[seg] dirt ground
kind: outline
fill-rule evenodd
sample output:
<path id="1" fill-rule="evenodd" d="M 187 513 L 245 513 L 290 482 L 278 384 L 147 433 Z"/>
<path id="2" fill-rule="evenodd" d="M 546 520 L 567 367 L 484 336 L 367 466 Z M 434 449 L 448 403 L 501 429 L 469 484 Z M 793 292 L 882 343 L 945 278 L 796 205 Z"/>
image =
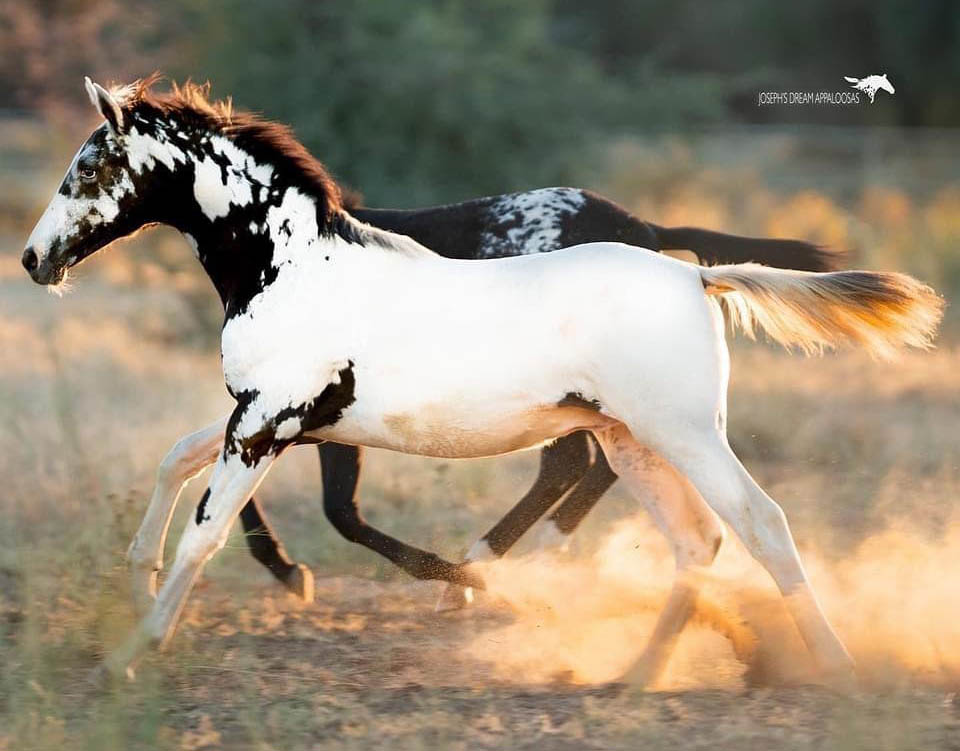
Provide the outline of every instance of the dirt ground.
<path id="1" fill-rule="evenodd" d="M 435 615 L 429 611 L 429 585 L 375 582 L 350 576 L 319 579 L 316 604 L 304 606 L 266 584 L 229 594 L 209 583 L 201 585 L 170 655 L 148 659 L 136 683 L 93 689 L 83 682 L 94 655 L 82 654 L 31 679 L 13 701 L 0 748 L 347 749 L 352 748 L 535 749 L 687 748 L 960 749 L 960 700 L 954 692 L 904 679 L 899 685 L 842 694 L 814 685 L 726 685 L 722 687 L 633 693 L 618 683 L 579 684 L 560 674 L 552 681 L 528 682 L 522 672 L 508 676 L 464 649 L 513 621 L 508 610 L 482 607 L 473 612 Z M 16 653 L 7 652 L 4 663 L 8 679 L 24 667 Z M 57 604 L 68 612 L 81 604 L 64 602 Z M 56 704 L 57 716 L 43 712 Z"/>

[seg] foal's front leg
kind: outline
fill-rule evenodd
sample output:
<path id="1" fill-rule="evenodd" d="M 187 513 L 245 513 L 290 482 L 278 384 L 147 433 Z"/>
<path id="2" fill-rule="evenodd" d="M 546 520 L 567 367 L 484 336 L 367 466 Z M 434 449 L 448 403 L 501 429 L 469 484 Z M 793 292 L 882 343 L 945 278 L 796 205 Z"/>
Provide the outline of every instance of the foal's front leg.
<path id="1" fill-rule="evenodd" d="M 131 573 L 134 604 L 139 615 L 145 614 L 156 595 L 157 577 L 162 568 L 166 537 L 180 494 L 187 483 L 217 459 L 223 440 L 227 417 L 179 440 L 168 452 L 158 468 L 155 487 L 146 514 L 127 552 Z M 254 558 L 267 568 L 289 591 L 308 602 L 313 600 L 313 574 L 307 567 L 290 559 L 255 498 L 251 498 L 241 511 L 241 520 L 248 546 Z"/>
<path id="2" fill-rule="evenodd" d="M 145 515 L 137 532 L 127 551 L 131 572 L 133 598 L 138 613 L 142 615 L 147 612 L 156 595 L 157 577 L 163 565 L 163 557 L 166 537 L 180 493 L 187 482 L 216 460 L 223 445 L 224 432 L 228 418 L 224 417 L 208 426 L 179 440 L 163 459 L 157 471 L 156 485 Z"/>
<path id="3" fill-rule="evenodd" d="M 123 645 L 107 658 L 106 667 L 111 673 L 131 676 L 135 664 L 152 645 L 163 646 L 171 637 L 189 592 L 207 560 L 224 545 L 231 526 L 242 508 L 261 481 L 283 447 L 276 448 L 254 460 L 247 456 L 242 457 L 228 433 L 209 486 L 195 516 L 190 517 L 178 547 L 174 563 L 149 611 Z"/>

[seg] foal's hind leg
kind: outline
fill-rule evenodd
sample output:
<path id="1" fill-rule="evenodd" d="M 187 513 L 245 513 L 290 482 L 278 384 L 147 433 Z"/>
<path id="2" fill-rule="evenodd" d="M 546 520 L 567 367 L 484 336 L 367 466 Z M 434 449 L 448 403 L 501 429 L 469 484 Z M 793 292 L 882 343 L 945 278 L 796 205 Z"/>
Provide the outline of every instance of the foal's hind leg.
<path id="1" fill-rule="evenodd" d="M 767 569 L 777 583 L 800 633 L 821 669 L 826 673 L 845 681 L 853 677 L 853 661 L 822 612 L 802 565 L 783 511 L 756 483 L 731 450 L 724 435 L 715 427 L 698 431 L 673 430 L 669 435 L 660 436 L 655 445 L 679 470 L 686 474 L 711 506 L 734 530 L 754 557 Z"/>
<path id="2" fill-rule="evenodd" d="M 658 527 L 670 541 L 674 553 L 676 570 L 674 584 L 644 652 L 627 677 L 628 682 L 642 686 L 651 684 L 662 672 L 680 633 L 694 611 L 699 590 L 702 570 L 712 564 L 723 541 L 724 529 L 719 517 L 707 504 L 690 482 L 653 450 L 639 443 L 623 424 L 594 432 L 613 470 L 617 473 L 636 498 L 644 503 Z"/>

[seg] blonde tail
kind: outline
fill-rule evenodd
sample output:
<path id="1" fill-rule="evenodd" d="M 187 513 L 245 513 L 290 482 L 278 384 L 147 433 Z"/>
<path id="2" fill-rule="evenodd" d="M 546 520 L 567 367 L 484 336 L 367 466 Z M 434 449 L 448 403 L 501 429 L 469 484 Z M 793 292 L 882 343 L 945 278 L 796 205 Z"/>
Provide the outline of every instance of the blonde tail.
<path id="1" fill-rule="evenodd" d="M 905 346 L 929 348 L 942 315 L 943 301 L 931 288 L 904 274 L 891 272 L 847 271 L 819 273 L 777 269 L 755 264 L 740 264 L 700 268 L 700 272 L 706 294 L 722 296 L 734 327 L 740 327 L 752 339 L 757 324 L 774 340 L 786 347 L 796 347 L 809 354 L 846 344 L 862 345 L 874 357 L 891 358 L 897 348 Z"/>

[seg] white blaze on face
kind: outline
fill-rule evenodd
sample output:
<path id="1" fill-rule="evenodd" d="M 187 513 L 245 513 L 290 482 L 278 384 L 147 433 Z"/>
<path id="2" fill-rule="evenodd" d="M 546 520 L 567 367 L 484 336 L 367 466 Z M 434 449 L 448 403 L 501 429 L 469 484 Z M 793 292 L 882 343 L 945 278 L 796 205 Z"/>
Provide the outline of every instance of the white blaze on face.
<path id="1" fill-rule="evenodd" d="M 84 222 L 93 227 L 114 221 L 120 213 L 120 201 L 135 191 L 130 172 L 138 175 L 153 170 L 159 162 L 171 170 L 188 160 L 186 153 L 171 141 L 162 129 L 155 135 L 142 134 L 135 126 L 121 136 L 109 135 L 108 142 L 112 147 L 121 146 L 128 157 L 129 170 L 122 170 L 111 186 L 101 189 L 95 197 L 56 194 L 28 240 L 28 245 L 33 246 L 41 263 L 47 255 L 55 240 L 59 239 L 67 245 Z M 75 156 L 64 179 L 78 181 L 76 173 L 78 162 L 93 145 L 88 141 Z M 77 259 L 69 257 L 62 260 L 69 264 Z M 80 184 L 76 182 L 73 193 Z"/>
<path id="2" fill-rule="evenodd" d="M 272 165 L 257 163 L 253 157 L 242 151 L 228 138 L 221 136 L 212 136 L 210 141 L 213 151 L 227 158 L 226 181 L 223 177 L 223 170 L 218 162 L 206 156 L 196 162 L 194 190 L 194 196 L 203 213 L 211 220 L 224 217 L 229 213 L 231 206 L 246 206 L 253 200 L 254 182 L 264 186 L 269 186 L 273 171 Z M 266 187 L 261 187 L 261 200 L 264 198 Z"/>

